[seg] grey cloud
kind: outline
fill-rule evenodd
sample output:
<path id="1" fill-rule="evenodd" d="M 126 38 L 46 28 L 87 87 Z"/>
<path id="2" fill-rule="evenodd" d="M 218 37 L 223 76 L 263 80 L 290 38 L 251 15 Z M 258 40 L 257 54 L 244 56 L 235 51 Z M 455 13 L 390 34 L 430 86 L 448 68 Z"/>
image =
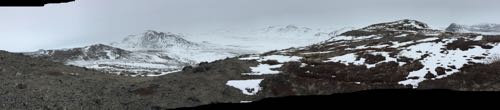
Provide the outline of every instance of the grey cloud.
<path id="1" fill-rule="evenodd" d="M 109 42 L 120 39 L 127 35 L 137 33 L 150 29 L 162 31 L 183 32 L 187 33 L 209 31 L 224 28 L 238 28 L 242 29 L 262 27 L 272 25 L 293 24 L 311 27 L 343 27 L 354 26 L 358 27 L 380 22 L 389 21 L 407 18 L 420 20 L 428 23 L 434 27 L 444 27 L 452 22 L 465 24 L 484 23 L 489 22 L 500 23 L 500 17 L 498 13 L 500 1 L 496 0 L 77 0 L 76 2 L 58 5 L 51 5 L 41 8 L 0 8 L 0 44 L 0 49 L 12 51 L 32 51 L 41 48 L 59 48 L 83 45 L 101 42 Z"/>

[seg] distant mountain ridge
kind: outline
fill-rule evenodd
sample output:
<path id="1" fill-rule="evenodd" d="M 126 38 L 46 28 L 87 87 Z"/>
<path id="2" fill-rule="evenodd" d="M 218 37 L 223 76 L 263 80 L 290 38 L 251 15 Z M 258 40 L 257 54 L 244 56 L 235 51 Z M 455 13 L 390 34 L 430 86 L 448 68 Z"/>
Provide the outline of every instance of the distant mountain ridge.
<path id="1" fill-rule="evenodd" d="M 91 60 L 112 59 L 122 59 L 128 57 L 129 57 L 132 52 L 118 48 L 102 44 L 94 44 L 96 45 L 92 45 L 79 48 L 64 49 L 58 50 L 40 50 L 36 52 L 31 53 L 29 54 L 45 56 L 43 55 L 52 56 L 54 57 L 49 57 L 53 60 L 63 62 L 61 61 L 72 60 Z"/>
<path id="2" fill-rule="evenodd" d="M 500 35 L 500 24 L 487 23 L 479 24 L 469 25 L 465 25 L 454 23 L 453 23 L 449 25 L 445 30 L 449 32 L 453 32 L 470 33 L 476 33 L 487 34 L 491 34 Z"/>

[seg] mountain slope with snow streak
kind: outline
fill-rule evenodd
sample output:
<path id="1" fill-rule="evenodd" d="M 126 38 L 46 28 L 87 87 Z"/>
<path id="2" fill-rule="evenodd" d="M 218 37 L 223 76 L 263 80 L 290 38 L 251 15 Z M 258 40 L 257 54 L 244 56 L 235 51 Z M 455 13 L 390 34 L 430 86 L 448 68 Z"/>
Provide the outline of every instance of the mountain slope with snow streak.
<path id="1" fill-rule="evenodd" d="M 160 56 L 152 54 L 131 51 L 105 45 L 101 44 L 94 45 L 78 48 L 65 49 L 55 50 L 41 50 L 36 52 L 26 53 L 31 56 L 49 58 L 48 59 L 59 62 L 63 62 L 67 64 L 76 66 L 89 68 L 103 71 L 117 74 L 132 75 L 134 76 L 139 75 L 158 75 L 165 74 L 183 67 L 189 65 L 189 63 L 179 61 L 175 59 L 171 58 L 167 56 Z"/>

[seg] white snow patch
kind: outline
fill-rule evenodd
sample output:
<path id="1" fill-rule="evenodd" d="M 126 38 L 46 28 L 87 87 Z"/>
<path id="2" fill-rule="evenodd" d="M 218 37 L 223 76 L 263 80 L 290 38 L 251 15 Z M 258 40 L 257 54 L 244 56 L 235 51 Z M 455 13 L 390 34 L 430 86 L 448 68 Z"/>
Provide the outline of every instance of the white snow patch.
<path id="1" fill-rule="evenodd" d="M 437 36 L 441 34 L 442 33 L 425 33 L 426 36 Z"/>
<path id="2" fill-rule="evenodd" d="M 282 63 L 294 61 L 301 61 L 299 60 L 303 58 L 301 57 L 296 56 L 292 56 L 276 55 L 272 55 L 268 56 L 262 56 L 264 57 L 252 56 L 243 58 L 239 58 L 239 60 L 256 60 L 260 62 L 270 60 L 275 60 L 279 62 L 280 63 Z"/>
<path id="3" fill-rule="evenodd" d="M 414 43 L 416 42 L 412 41 L 409 41 L 407 42 L 400 42 L 402 43 L 396 42 L 391 42 L 394 44 L 391 46 L 390 47 L 394 48 L 398 48 L 404 46 Z"/>
<path id="4" fill-rule="evenodd" d="M 300 67 L 302 68 L 307 66 L 307 64 L 305 63 L 301 63 Z"/>
<path id="5" fill-rule="evenodd" d="M 240 103 L 251 103 L 253 101 L 240 101 Z"/>
<path id="6" fill-rule="evenodd" d="M 472 40 L 476 41 L 479 41 L 483 39 L 483 36 L 478 36 Z"/>
<path id="7" fill-rule="evenodd" d="M 279 74 L 280 72 L 281 71 L 276 71 L 271 69 L 276 69 L 281 67 L 283 64 L 274 65 L 264 64 L 260 64 L 256 67 L 250 67 L 252 72 L 250 73 L 242 73 L 242 75 L 257 75 L 274 74 Z"/>
<path id="8" fill-rule="evenodd" d="M 354 53 L 348 53 L 350 54 L 341 55 L 343 56 L 338 56 L 331 58 L 329 58 L 329 60 L 323 62 L 337 62 L 342 63 L 346 65 L 349 65 L 349 63 L 353 63 L 355 65 L 364 65 L 365 61 L 365 60 L 366 59 L 362 58 L 358 60 L 357 59 L 357 55 Z"/>
<path id="9" fill-rule="evenodd" d="M 248 80 L 229 80 L 226 84 L 226 85 L 234 87 L 241 90 L 243 94 L 248 95 L 256 95 L 261 89 L 262 88 L 258 85 L 262 82 L 263 79 L 252 79 Z"/>
<path id="10" fill-rule="evenodd" d="M 395 36 L 396 37 L 405 37 L 409 34 L 403 34 Z"/>
<path id="11" fill-rule="evenodd" d="M 356 47 L 355 49 L 358 50 L 372 48 L 379 48 L 377 49 L 382 48 L 389 47 L 389 45 L 385 44 L 381 45 L 368 46 L 364 45 Z"/>
<path id="12" fill-rule="evenodd" d="M 259 58 L 259 62 L 270 60 L 275 60 L 281 63 L 289 62 L 294 61 L 301 61 L 299 60 L 303 58 L 301 57 L 295 56 L 291 56 L 275 55 L 269 55 L 271 56 L 266 56 L 260 59 Z"/>
<path id="13" fill-rule="evenodd" d="M 383 38 L 383 37 L 376 35 L 370 35 L 368 36 L 337 36 L 330 39 L 329 41 L 333 41 L 348 40 L 356 41 L 358 40 L 373 39 L 379 39 Z"/>
<path id="14" fill-rule="evenodd" d="M 112 60 L 117 59 L 119 56 L 115 54 L 111 51 L 107 50 L 108 51 L 105 51 L 108 58 Z"/>
<path id="15" fill-rule="evenodd" d="M 248 56 L 250 57 L 239 58 L 239 60 L 257 60 L 261 58 L 262 57 L 256 56 Z"/>
<path id="16" fill-rule="evenodd" d="M 176 71 L 164 72 L 163 72 L 160 74 L 155 75 L 151 74 L 145 75 L 149 77 L 154 77 L 166 75 L 172 73 L 174 73 L 182 71 L 183 70 L 174 70 Z"/>
<path id="17" fill-rule="evenodd" d="M 419 40 L 416 42 L 424 42 L 433 41 L 438 39 L 440 38 L 434 37 L 430 38 L 428 38 Z"/>
<path id="18" fill-rule="evenodd" d="M 323 51 L 321 52 L 312 52 L 300 53 L 304 55 L 317 54 L 325 54 L 333 52 L 334 51 Z"/>
<path id="19" fill-rule="evenodd" d="M 243 58 L 239 58 L 239 60 L 257 60 L 259 63 L 265 61 L 271 60 L 275 60 L 280 63 L 282 63 L 294 61 L 301 61 L 299 60 L 303 58 L 302 57 L 294 56 L 275 55 L 274 55 L 269 55 L 271 56 L 262 56 L 260 57 L 256 56 L 252 56 Z M 260 64 L 255 67 L 250 67 L 252 72 L 250 73 L 242 73 L 242 75 L 256 75 L 275 74 L 279 74 L 280 72 L 281 71 L 271 70 L 273 69 L 282 68 L 280 67 L 284 64 L 271 65 L 267 64 Z"/>

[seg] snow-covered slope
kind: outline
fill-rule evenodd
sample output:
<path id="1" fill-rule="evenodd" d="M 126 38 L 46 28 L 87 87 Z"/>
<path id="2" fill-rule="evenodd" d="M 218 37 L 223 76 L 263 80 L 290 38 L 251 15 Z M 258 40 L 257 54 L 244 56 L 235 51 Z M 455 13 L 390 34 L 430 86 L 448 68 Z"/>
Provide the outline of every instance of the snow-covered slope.
<path id="1" fill-rule="evenodd" d="M 280 82 L 275 84 L 291 83 L 293 90 L 301 88 L 305 90 L 310 90 L 310 88 L 322 88 L 327 90 L 332 89 L 335 84 L 352 84 L 356 87 L 377 88 L 399 88 L 410 87 L 417 88 L 421 82 L 428 80 L 433 80 L 442 79 L 461 71 L 466 65 L 483 64 L 487 64 L 497 60 L 500 55 L 500 36 L 485 35 L 470 33 L 453 33 L 432 29 L 422 22 L 414 20 L 399 20 L 401 21 L 390 22 L 371 25 L 367 27 L 343 33 L 327 41 L 320 43 L 304 47 L 286 49 L 274 52 L 240 58 L 239 60 L 254 60 L 260 64 L 254 67 L 250 67 L 252 73 L 240 73 L 244 76 L 254 76 L 283 74 L 275 77 L 283 76 L 284 80 L 275 81 L 280 78 L 271 78 L 274 80 L 266 82 Z M 271 84 L 259 84 L 264 85 L 268 88 L 283 88 L 281 87 L 275 87 Z M 310 80 L 311 85 L 307 83 L 303 86 L 295 86 Z M 247 87 L 259 88 L 251 85 Z M 291 82 L 295 80 L 301 82 Z M 262 89 L 256 89 L 261 91 L 266 89 Z"/>
<path id="2" fill-rule="evenodd" d="M 447 30 L 445 31 L 453 32 L 470 33 L 478 33 L 488 35 L 500 35 L 500 24 L 482 24 L 468 25 L 464 25 L 453 23 L 445 29 Z"/>

